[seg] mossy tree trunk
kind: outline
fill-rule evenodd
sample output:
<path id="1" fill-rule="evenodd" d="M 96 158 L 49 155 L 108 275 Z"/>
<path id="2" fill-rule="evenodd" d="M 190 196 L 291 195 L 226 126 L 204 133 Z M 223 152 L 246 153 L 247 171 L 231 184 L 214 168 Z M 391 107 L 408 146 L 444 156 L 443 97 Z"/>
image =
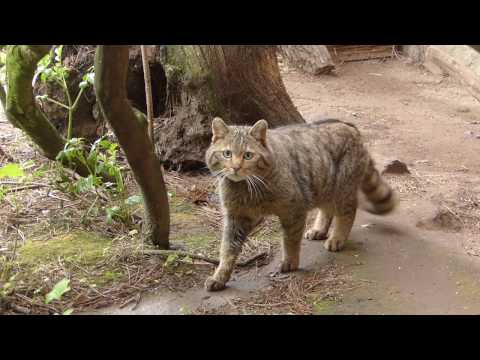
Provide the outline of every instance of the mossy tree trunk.
<path id="1" fill-rule="evenodd" d="M 73 114 L 73 136 L 84 138 L 87 144 L 93 143 L 97 138 L 106 133 L 105 122 L 101 117 L 96 102 L 96 96 L 93 88 L 89 87 L 83 93 Z M 70 71 L 66 80 L 69 91 L 73 98 L 78 92 L 80 83 L 84 74 L 86 74 L 94 63 L 96 45 L 63 45 L 62 58 L 62 64 Z M 133 107 L 146 114 L 147 113 L 143 66 L 140 46 L 129 46 L 129 73 L 127 83 L 128 95 Z M 149 68 L 151 76 L 153 102 L 153 110 L 154 116 L 158 117 L 163 111 L 166 81 L 163 68 L 160 62 L 160 47 L 149 47 L 151 60 Z M 49 120 L 61 134 L 67 134 L 67 126 L 68 110 L 52 102 L 45 101 L 40 104 L 42 112 L 46 114 Z M 42 95 L 46 94 L 51 98 L 63 103 L 68 102 L 64 89 L 57 82 L 46 82 L 36 81 L 34 89 L 34 95 Z"/>
<path id="2" fill-rule="evenodd" d="M 5 110 L 6 106 L 6 94 L 3 82 L 0 79 L 0 101 L 3 109 Z M 0 62 L 0 72 L 2 69 L 5 65 L 2 60 L 2 62 Z M 3 51 L 5 45 L 0 45 L 0 51 Z"/>
<path id="3" fill-rule="evenodd" d="M 168 82 L 167 93 L 167 112 L 158 127 L 157 148 L 159 154 L 164 163 L 186 170 L 205 166 L 203 157 L 211 137 L 210 123 L 214 116 L 221 116 L 228 124 L 251 125 L 259 119 L 266 119 L 271 128 L 290 124 L 303 123 L 304 120 L 293 104 L 284 86 L 277 61 L 276 46 L 191 45 L 193 46 L 165 46 L 163 62 Z"/>
<path id="4" fill-rule="evenodd" d="M 6 93 L 3 85 L 0 81 L 0 101 L 2 106 L 5 111 L 6 108 Z"/>
<path id="5" fill-rule="evenodd" d="M 161 165 L 154 152 L 154 148 L 147 134 L 145 122 L 141 121 L 136 117 L 127 97 L 127 81 L 129 53 L 128 46 L 106 46 L 102 45 L 97 47 L 95 61 L 95 89 L 100 108 L 104 117 L 110 124 L 120 144 L 126 155 L 129 164 L 139 185 L 143 195 L 145 212 L 143 227 L 143 233 L 145 240 L 149 241 L 161 248 L 169 249 L 169 212 L 168 199 L 161 169 Z"/>
<path id="6" fill-rule="evenodd" d="M 37 144 L 44 155 L 50 159 L 54 159 L 64 146 L 64 140 L 44 115 L 37 107 L 33 94 L 32 81 L 39 60 L 48 53 L 50 49 L 50 45 L 36 45 L 32 46 L 20 45 L 12 45 L 7 48 L 6 67 L 6 71 L 8 80 L 7 85 L 6 113 L 7 117 L 12 124 L 25 132 Z"/>
<path id="7" fill-rule="evenodd" d="M 55 160 L 58 153 L 64 148 L 65 140 L 58 132 L 43 113 L 38 109 L 34 97 L 32 85 L 32 80 L 39 60 L 48 53 L 51 47 L 50 45 L 10 45 L 7 49 L 6 61 L 7 87 L 7 91 L 5 111 L 7 118 L 14 126 L 24 131 L 39 148 L 43 155 L 52 160 Z M 71 167 L 82 176 L 87 176 L 89 173 L 87 168 L 80 163 L 64 164 L 65 165 Z"/>

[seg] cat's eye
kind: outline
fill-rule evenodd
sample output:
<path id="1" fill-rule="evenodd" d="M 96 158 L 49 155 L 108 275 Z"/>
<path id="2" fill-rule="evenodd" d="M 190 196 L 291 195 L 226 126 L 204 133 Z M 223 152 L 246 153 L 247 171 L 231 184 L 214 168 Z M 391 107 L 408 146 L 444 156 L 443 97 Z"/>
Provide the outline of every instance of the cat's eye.
<path id="1" fill-rule="evenodd" d="M 245 152 L 243 156 L 245 160 L 251 160 L 254 156 L 255 155 L 251 152 Z"/>
<path id="2" fill-rule="evenodd" d="M 226 158 L 231 158 L 232 154 L 233 153 L 229 150 L 224 150 L 223 152 L 223 156 Z"/>

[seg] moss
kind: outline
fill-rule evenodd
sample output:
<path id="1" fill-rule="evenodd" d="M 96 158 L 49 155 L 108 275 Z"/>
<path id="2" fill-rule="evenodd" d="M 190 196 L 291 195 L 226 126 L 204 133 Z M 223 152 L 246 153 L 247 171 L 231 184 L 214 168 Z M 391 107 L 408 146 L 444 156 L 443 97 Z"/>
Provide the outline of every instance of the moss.
<path id="1" fill-rule="evenodd" d="M 32 91 L 33 91 L 31 84 L 38 61 L 49 52 L 49 46 L 10 45 L 7 50 L 6 65 L 6 71 L 8 80 L 8 94 L 5 112 L 8 120 L 15 126 L 23 130 L 39 147 L 47 158 L 51 159 L 55 159 L 56 155 L 64 148 L 64 140 L 51 123 L 41 112 L 36 105 Z"/>
<path id="2" fill-rule="evenodd" d="M 332 300 L 326 300 L 316 299 L 314 300 L 313 301 L 313 310 L 315 315 L 320 315 L 325 314 L 331 312 L 331 310 L 335 304 Z"/>
<path id="3" fill-rule="evenodd" d="M 217 115 L 224 114 L 228 114 L 217 91 L 215 91 L 214 80 L 212 75 L 206 77 L 207 97 L 206 101 L 207 111 L 211 114 Z"/>
<path id="4" fill-rule="evenodd" d="M 59 257 L 69 260 L 78 262 L 88 266 L 96 263 L 104 257 L 105 251 L 109 249 L 111 245 L 111 239 L 102 237 L 96 234 L 77 231 L 56 236 L 47 240 L 30 240 L 20 249 L 18 260 L 20 264 L 34 266 L 47 263 L 52 261 L 56 261 Z"/>
<path id="5" fill-rule="evenodd" d="M 204 77 L 205 71 L 201 63 L 201 54 L 198 53 L 193 45 L 173 45 L 168 47 L 166 72 L 167 77 L 171 76 L 175 76 L 175 78 L 182 78 L 182 80 L 187 80 Z"/>

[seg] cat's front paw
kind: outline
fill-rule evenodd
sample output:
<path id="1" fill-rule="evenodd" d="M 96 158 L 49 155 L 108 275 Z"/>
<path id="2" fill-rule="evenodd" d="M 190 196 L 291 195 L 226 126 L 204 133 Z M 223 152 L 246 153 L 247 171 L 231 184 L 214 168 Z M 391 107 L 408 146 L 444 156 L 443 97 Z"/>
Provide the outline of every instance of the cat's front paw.
<path id="1" fill-rule="evenodd" d="M 299 262 L 297 261 L 285 260 L 284 259 L 280 265 L 280 269 L 279 269 L 281 273 L 285 273 L 294 271 L 298 270 L 299 266 Z"/>
<path id="2" fill-rule="evenodd" d="M 206 281 L 205 282 L 205 288 L 206 290 L 211 292 L 214 291 L 220 291 L 226 288 L 226 284 L 221 282 L 214 279 L 214 277 L 208 277 Z"/>
<path id="3" fill-rule="evenodd" d="M 328 238 L 324 244 L 325 249 L 331 252 L 337 252 L 342 250 L 344 246 L 344 241 L 341 241 L 335 238 Z"/>
<path id="4" fill-rule="evenodd" d="M 310 229 L 304 234 L 305 239 L 312 241 L 317 241 L 326 240 L 327 238 L 327 234 L 328 232 L 323 231 L 314 229 Z"/>

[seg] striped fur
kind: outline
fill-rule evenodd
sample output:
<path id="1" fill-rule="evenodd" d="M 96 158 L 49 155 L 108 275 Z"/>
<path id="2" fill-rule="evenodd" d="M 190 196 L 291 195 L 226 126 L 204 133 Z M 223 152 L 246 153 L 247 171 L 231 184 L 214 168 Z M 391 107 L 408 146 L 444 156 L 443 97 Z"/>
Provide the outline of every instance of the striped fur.
<path id="1" fill-rule="evenodd" d="M 374 166 L 373 160 L 371 160 L 366 174 L 364 180 L 361 185 L 361 192 L 359 198 L 359 206 L 366 211 L 378 215 L 384 215 L 389 213 L 395 208 L 398 203 L 398 198 L 393 190 L 384 180 Z"/>
<path id="2" fill-rule="evenodd" d="M 287 126 L 267 131 L 268 123 L 262 119 L 252 127 L 228 126 L 218 117 L 212 123 L 213 139 L 206 155 L 206 161 L 209 168 L 218 178 L 221 202 L 224 216 L 224 227 L 221 250 L 220 265 L 205 284 L 208 290 L 222 290 L 229 279 L 237 257 L 248 234 L 265 215 L 278 215 L 284 231 L 281 271 L 293 271 L 299 267 L 300 244 L 304 236 L 310 240 L 325 240 L 325 248 L 330 251 L 341 251 L 350 233 L 358 206 L 375 214 L 385 214 L 392 210 L 396 203 L 396 197 L 392 190 L 379 175 L 356 127 L 352 124 L 333 119 L 322 120 L 306 124 Z M 304 233 L 308 211 L 318 209 L 317 217 L 311 229 Z"/>

